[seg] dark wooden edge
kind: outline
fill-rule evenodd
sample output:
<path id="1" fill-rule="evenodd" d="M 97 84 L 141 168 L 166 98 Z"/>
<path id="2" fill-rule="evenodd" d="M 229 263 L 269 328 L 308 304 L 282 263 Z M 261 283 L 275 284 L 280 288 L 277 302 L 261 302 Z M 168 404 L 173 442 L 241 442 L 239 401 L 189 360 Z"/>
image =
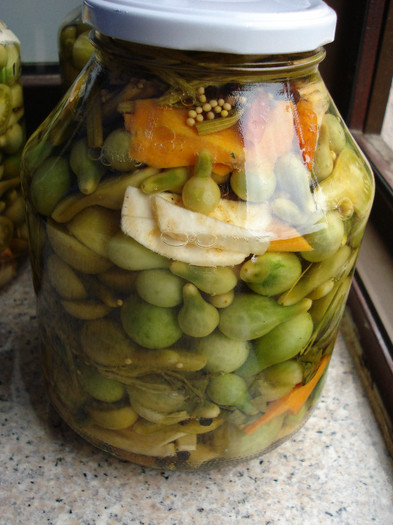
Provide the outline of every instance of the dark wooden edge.
<path id="1" fill-rule="evenodd" d="M 61 77 L 58 64 L 51 64 L 47 63 L 43 64 L 38 63 L 34 64 L 28 64 L 24 63 L 22 66 L 22 84 L 24 88 L 60 86 L 61 84 Z"/>
<path id="2" fill-rule="evenodd" d="M 22 84 L 24 92 L 26 133 L 28 138 L 33 133 L 54 108 L 59 101 L 63 92 L 60 73 L 58 64 L 22 64 Z"/>
<path id="3" fill-rule="evenodd" d="M 367 301 L 367 295 L 363 289 L 358 277 L 355 276 L 348 299 L 346 312 L 341 326 L 341 330 L 348 349 L 362 382 L 390 454 L 393 456 L 393 358 L 385 342 L 384 335 L 381 331 L 374 313 Z"/>
<path id="4" fill-rule="evenodd" d="M 388 410 L 393 420 L 393 357 L 391 353 L 384 333 L 374 312 L 372 307 L 369 303 L 367 293 L 364 289 L 358 275 L 354 280 L 348 300 L 348 305 L 352 313 L 359 339 L 362 345 L 365 365 L 370 371 L 378 382 L 379 387 Z"/>
<path id="5" fill-rule="evenodd" d="M 392 84 L 393 70 L 393 2 L 389 1 L 387 6 L 384 18 L 384 25 L 379 54 L 374 76 L 371 95 L 364 128 L 364 133 L 380 133 L 383 123 L 390 90 Z"/>
<path id="6" fill-rule="evenodd" d="M 347 122 L 351 128 L 359 130 L 364 130 L 371 97 L 374 79 L 377 65 L 378 57 L 383 31 L 383 24 L 386 17 L 386 9 L 390 0 L 368 0 L 364 18 L 360 45 L 358 53 L 358 59 L 355 74 L 353 81 L 353 89 Z"/>

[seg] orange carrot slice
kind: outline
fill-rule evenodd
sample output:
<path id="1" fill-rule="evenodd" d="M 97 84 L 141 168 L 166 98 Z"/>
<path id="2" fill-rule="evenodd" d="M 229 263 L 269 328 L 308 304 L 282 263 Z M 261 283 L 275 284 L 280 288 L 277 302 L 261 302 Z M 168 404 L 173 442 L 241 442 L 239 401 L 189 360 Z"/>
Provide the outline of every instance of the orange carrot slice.
<path id="1" fill-rule="evenodd" d="M 311 394 L 327 367 L 331 356 L 324 356 L 321 361 L 316 373 L 310 381 L 304 385 L 300 384 L 295 386 L 292 391 L 285 396 L 269 404 L 265 413 L 257 420 L 244 428 L 244 430 L 247 434 L 251 434 L 263 425 L 274 418 L 287 412 L 294 415 L 298 414 L 301 409 Z"/>
<path id="2" fill-rule="evenodd" d="M 293 115 L 297 137 L 304 161 L 309 169 L 312 169 L 314 157 L 318 136 L 318 123 L 317 116 L 312 107 L 311 103 L 305 100 L 300 100 L 299 102 L 293 105 Z"/>
<path id="3" fill-rule="evenodd" d="M 230 167 L 224 164 L 220 164 L 218 163 L 213 165 L 213 172 L 218 175 L 223 176 L 227 175 L 232 171 Z"/>
<path id="4" fill-rule="evenodd" d="M 312 248 L 305 238 L 301 236 L 291 238 L 287 239 L 283 239 L 271 240 L 270 244 L 267 251 L 272 252 L 293 252 L 308 251 L 312 251 Z"/>
<path id="5" fill-rule="evenodd" d="M 204 135 L 199 135 L 195 127 L 187 125 L 188 109 L 160 106 L 153 99 L 136 100 L 134 114 L 125 114 L 125 127 L 131 133 L 130 154 L 136 160 L 154 167 L 167 168 L 195 165 L 197 153 L 203 150 L 207 150 L 212 154 L 214 163 L 232 167 L 239 165 L 244 159 L 244 148 L 241 136 L 236 127 L 227 128 L 218 132 Z"/>
<path id="6" fill-rule="evenodd" d="M 268 251 L 288 251 L 292 252 L 301 251 L 312 251 L 312 247 L 305 238 L 298 233 L 296 229 L 277 219 L 273 219 L 265 230 L 272 233 L 273 236 L 269 246 Z"/>

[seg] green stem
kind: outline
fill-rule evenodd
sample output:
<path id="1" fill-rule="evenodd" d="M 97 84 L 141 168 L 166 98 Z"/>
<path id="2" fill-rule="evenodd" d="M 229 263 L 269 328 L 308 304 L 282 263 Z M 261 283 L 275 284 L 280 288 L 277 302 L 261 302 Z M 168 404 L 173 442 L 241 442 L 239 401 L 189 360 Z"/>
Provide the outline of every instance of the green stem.
<path id="1" fill-rule="evenodd" d="M 209 151 L 204 150 L 199 153 L 197 157 L 196 163 L 195 165 L 194 176 L 201 177 L 208 177 L 211 175 L 213 162 L 212 156 Z"/>
<path id="2" fill-rule="evenodd" d="M 219 117 L 212 120 L 205 120 L 195 125 L 199 135 L 204 135 L 218 132 L 229 128 L 236 124 L 242 115 L 243 111 L 238 111 L 233 114 L 229 116 L 225 117 Z"/>

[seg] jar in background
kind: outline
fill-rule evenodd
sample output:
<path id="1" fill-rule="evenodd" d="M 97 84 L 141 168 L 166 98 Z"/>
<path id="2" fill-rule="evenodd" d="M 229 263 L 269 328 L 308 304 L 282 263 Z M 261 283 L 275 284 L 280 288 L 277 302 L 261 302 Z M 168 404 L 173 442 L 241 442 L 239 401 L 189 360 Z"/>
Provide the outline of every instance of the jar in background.
<path id="1" fill-rule="evenodd" d="M 20 159 L 25 140 L 23 90 L 21 82 L 21 69 L 20 42 L 13 32 L 0 20 L 0 288 L 9 282 L 16 274 L 18 261 L 27 254 L 27 228 L 25 223 L 24 204 L 20 186 Z"/>
<path id="2" fill-rule="evenodd" d="M 91 443 L 121 458 L 152 467 L 193 470 L 259 456 L 289 437 L 307 420 L 320 394 L 345 305 L 363 232 L 370 212 L 374 190 L 372 171 L 341 119 L 317 68 L 326 53 L 321 46 L 334 38 L 335 14 L 322 2 L 315 0 L 306 7 L 267 7 L 266 2 L 232 3 L 224 8 L 216 2 L 195 3 L 191 10 L 187 2 L 166 2 L 164 8 L 123 0 L 123 10 L 116 9 L 117 3 L 88 0 L 85 17 L 94 25 L 94 57 L 78 76 L 68 94 L 28 141 L 22 160 L 44 373 L 52 402 L 68 424 Z"/>
<path id="3" fill-rule="evenodd" d="M 60 72 L 63 88 L 67 90 L 88 61 L 94 49 L 89 37 L 91 26 L 82 22 L 82 17 L 81 8 L 78 6 L 69 13 L 63 21 L 58 32 L 58 45 Z"/>

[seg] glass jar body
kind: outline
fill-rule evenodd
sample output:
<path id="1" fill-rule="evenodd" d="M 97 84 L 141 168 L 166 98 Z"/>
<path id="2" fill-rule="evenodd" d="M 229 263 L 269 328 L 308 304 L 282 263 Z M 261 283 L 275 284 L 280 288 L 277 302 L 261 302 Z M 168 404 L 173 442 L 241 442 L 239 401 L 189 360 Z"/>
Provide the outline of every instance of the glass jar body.
<path id="1" fill-rule="evenodd" d="M 192 470 L 259 456 L 288 437 L 306 421 L 320 393 L 349 290 L 358 250 L 372 203 L 374 189 L 372 173 L 337 112 L 317 69 L 324 51 L 290 57 L 242 57 L 163 50 L 117 42 L 98 36 L 96 57 L 85 68 L 65 98 L 30 139 L 23 155 L 23 182 L 27 201 L 32 263 L 41 336 L 43 369 L 52 401 L 70 426 L 92 443 L 124 459 L 148 466 Z"/>
<path id="2" fill-rule="evenodd" d="M 15 276 L 18 262 L 27 254 L 27 230 L 25 222 L 24 203 L 20 186 L 20 159 L 25 139 L 23 90 L 21 82 L 21 69 L 20 42 L 4 23 L 0 21 L 0 289 L 5 285 Z"/>

